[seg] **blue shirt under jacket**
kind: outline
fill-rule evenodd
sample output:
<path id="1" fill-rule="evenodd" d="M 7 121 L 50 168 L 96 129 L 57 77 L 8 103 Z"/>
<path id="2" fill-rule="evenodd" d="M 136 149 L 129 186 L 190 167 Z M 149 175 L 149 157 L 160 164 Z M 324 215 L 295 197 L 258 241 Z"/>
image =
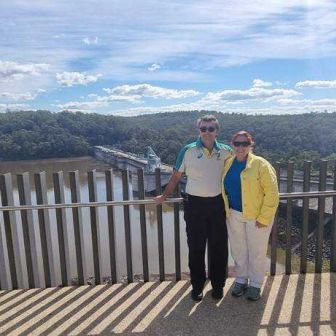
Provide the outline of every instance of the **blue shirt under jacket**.
<path id="1" fill-rule="evenodd" d="M 241 172 L 245 169 L 246 165 L 246 160 L 241 162 L 237 161 L 235 158 L 227 174 L 225 177 L 224 184 L 225 191 L 228 196 L 229 203 L 229 207 L 237 211 L 242 212 L 242 202 L 241 181 L 240 176 Z"/>

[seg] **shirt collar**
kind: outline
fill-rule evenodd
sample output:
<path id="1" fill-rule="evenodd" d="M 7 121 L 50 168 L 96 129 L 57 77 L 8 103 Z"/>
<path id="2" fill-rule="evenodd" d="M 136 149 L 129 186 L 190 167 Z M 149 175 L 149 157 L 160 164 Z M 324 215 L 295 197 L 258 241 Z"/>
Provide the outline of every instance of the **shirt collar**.
<path id="1" fill-rule="evenodd" d="M 199 137 L 196 142 L 197 147 L 201 149 L 205 149 L 206 148 L 203 144 L 201 138 Z M 214 148 L 213 149 L 218 152 L 221 148 L 219 143 L 216 138 L 214 144 Z"/>

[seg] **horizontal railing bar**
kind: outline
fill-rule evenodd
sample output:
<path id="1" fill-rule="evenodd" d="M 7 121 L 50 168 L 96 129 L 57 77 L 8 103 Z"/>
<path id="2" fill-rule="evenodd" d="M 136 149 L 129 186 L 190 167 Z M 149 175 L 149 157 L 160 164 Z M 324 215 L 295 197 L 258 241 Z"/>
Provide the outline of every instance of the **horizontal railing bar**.
<path id="1" fill-rule="evenodd" d="M 300 192 L 280 193 L 279 192 L 280 199 L 297 198 L 301 198 L 306 197 L 311 198 L 315 198 L 320 196 L 331 197 L 335 195 L 336 195 L 336 190 L 330 190 L 326 191 L 318 191 Z"/>
<path id="2" fill-rule="evenodd" d="M 133 205 L 150 204 L 156 204 L 154 200 L 150 199 L 146 200 L 140 200 L 110 201 L 102 202 L 70 203 L 54 204 L 42 205 L 20 206 L 4 206 L 0 207 L 0 211 L 12 211 L 27 210 L 50 209 L 64 208 L 87 207 L 92 207 L 115 206 Z M 183 198 L 168 198 L 164 203 L 169 203 L 182 202 Z"/>
<path id="3" fill-rule="evenodd" d="M 28 210 L 51 209 L 66 208 L 89 207 L 117 206 L 130 205 L 152 204 L 156 204 L 154 200 L 150 199 L 144 200 L 138 200 L 116 201 L 93 202 L 73 203 L 67 203 L 40 205 L 32 205 L 10 206 L 0 206 L 0 211 L 13 211 Z M 281 200 L 285 199 L 300 198 L 306 197 L 311 198 L 315 198 L 321 196 L 329 197 L 336 196 L 336 190 L 329 190 L 327 191 L 317 191 L 303 192 L 281 193 L 279 195 Z M 167 198 L 165 203 L 171 203 L 182 202 L 183 198 Z"/>
<path id="4" fill-rule="evenodd" d="M 298 183 L 303 183 L 303 179 L 299 179 L 295 178 L 294 177 L 293 182 Z M 326 181 L 327 186 L 328 185 L 331 185 L 332 187 L 333 183 L 332 179 L 330 179 Z M 319 181 L 317 180 L 311 180 L 310 183 L 313 184 L 318 185 L 319 183 Z M 280 181 L 285 182 L 287 181 L 287 177 L 282 177 L 281 176 Z"/>

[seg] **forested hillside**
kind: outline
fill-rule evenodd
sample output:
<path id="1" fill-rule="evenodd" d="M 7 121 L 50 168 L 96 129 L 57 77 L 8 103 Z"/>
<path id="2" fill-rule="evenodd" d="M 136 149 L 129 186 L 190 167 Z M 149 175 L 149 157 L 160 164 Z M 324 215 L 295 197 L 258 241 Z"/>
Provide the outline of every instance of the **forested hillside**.
<path id="1" fill-rule="evenodd" d="M 142 152 L 146 146 L 151 145 L 164 162 L 173 163 L 179 149 L 185 144 L 194 140 L 197 133 L 195 120 L 207 112 L 186 112 L 164 113 L 133 117 L 119 117 L 95 114 L 73 113 L 66 112 L 58 113 L 53 113 L 46 111 L 22 111 L 24 112 L 6 113 L 0 114 L 0 158 L 4 160 L 11 160 L 77 156 L 90 154 L 90 147 L 96 145 L 112 145 L 127 151 Z M 239 130 L 248 130 L 255 138 L 256 143 L 255 152 L 265 156 L 272 161 L 287 161 L 291 159 L 300 164 L 305 159 L 336 158 L 336 113 L 313 113 L 298 115 L 261 115 L 227 114 L 213 112 L 220 121 L 221 127 L 219 139 L 224 142 L 228 143 L 232 135 Z"/>

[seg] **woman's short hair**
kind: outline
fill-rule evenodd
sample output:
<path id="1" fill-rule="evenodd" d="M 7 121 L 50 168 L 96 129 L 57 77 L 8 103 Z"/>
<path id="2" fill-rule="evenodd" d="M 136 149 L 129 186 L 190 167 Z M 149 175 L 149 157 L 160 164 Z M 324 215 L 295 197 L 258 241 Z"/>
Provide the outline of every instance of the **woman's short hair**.
<path id="1" fill-rule="evenodd" d="M 247 138 L 247 139 L 251 144 L 252 146 L 254 143 L 254 141 L 251 134 L 248 132 L 244 130 L 243 130 L 241 131 L 240 131 L 234 134 L 232 138 L 231 143 L 233 143 L 238 136 L 243 136 Z"/>
<path id="2" fill-rule="evenodd" d="M 206 115 L 204 116 L 203 116 L 197 120 L 197 127 L 199 127 L 202 121 L 203 122 L 214 122 L 215 124 L 216 129 L 218 130 L 219 128 L 219 123 L 217 118 L 213 115 Z"/>

